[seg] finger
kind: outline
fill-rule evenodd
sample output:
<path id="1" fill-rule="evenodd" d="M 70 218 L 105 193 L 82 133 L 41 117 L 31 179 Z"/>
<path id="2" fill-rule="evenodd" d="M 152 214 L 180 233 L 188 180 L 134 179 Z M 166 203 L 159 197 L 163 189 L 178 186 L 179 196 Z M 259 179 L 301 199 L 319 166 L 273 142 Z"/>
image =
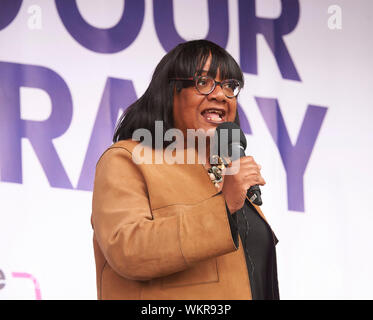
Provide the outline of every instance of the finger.
<path id="1" fill-rule="evenodd" d="M 257 167 L 259 166 L 255 161 L 251 160 L 245 160 L 247 159 L 243 160 L 241 163 L 241 166 L 245 167 L 252 166 Z"/>
<path id="2" fill-rule="evenodd" d="M 259 175 L 250 175 L 252 176 L 248 176 L 245 180 L 245 185 L 249 187 L 256 184 L 261 185 L 265 185 L 266 183 L 266 181 Z"/>
<path id="3" fill-rule="evenodd" d="M 246 161 L 252 162 L 256 163 L 256 161 L 254 157 L 252 156 L 245 156 L 240 159 L 244 159 Z"/>
<path id="4" fill-rule="evenodd" d="M 259 181 L 261 182 L 258 184 L 262 185 L 265 185 L 266 183 L 266 182 L 260 175 Z"/>
<path id="5" fill-rule="evenodd" d="M 251 168 L 246 168 L 242 169 L 241 174 L 243 177 L 256 176 L 261 176 L 260 169 L 257 167 L 253 167 Z"/>

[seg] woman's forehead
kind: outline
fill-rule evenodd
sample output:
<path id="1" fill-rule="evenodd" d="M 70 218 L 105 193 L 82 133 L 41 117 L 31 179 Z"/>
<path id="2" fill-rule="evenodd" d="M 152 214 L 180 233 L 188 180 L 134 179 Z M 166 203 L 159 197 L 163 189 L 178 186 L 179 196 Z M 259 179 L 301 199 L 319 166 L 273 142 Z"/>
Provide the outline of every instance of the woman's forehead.
<path id="1" fill-rule="evenodd" d="M 219 78 L 220 78 L 220 71 L 218 68 L 215 72 L 206 68 L 204 68 L 202 69 L 197 71 L 196 74 L 197 75 L 205 75 L 214 77 Z"/>
<path id="2" fill-rule="evenodd" d="M 222 71 L 227 75 L 229 74 L 229 70 L 225 70 L 226 68 L 223 61 L 210 53 L 208 57 L 205 59 L 201 59 L 199 66 L 196 71 L 195 74 L 200 75 L 206 75 L 214 77 L 220 78 Z M 202 65 L 204 61 L 202 60 L 206 60 L 203 66 Z"/>
<path id="3" fill-rule="evenodd" d="M 210 76 L 214 78 L 220 78 L 220 80 L 231 79 L 235 79 L 242 80 L 242 74 L 238 66 L 229 59 L 229 57 L 218 52 L 212 51 L 201 51 L 199 52 L 194 52 L 188 55 L 187 52 L 183 52 L 180 58 L 179 63 L 176 64 L 176 68 L 172 74 L 172 77 L 193 77 L 199 75 L 206 75 Z"/>

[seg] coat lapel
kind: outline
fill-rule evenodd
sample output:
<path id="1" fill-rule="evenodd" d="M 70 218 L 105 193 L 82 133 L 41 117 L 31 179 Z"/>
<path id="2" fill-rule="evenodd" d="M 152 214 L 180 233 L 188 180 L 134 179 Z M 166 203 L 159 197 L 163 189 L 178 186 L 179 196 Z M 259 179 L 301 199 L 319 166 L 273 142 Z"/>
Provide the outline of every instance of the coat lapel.
<path id="1" fill-rule="evenodd" d="M 251 201 L 250 200 L 248 197 L 246 197 L 248 202 L 252 205 L 257 212 L 267 224 L 271 230 L 273 235 L 274 243 L 275 246 L 279 241 L 276 236 L 265 217 L 259 206 L 258 206 Z"/>

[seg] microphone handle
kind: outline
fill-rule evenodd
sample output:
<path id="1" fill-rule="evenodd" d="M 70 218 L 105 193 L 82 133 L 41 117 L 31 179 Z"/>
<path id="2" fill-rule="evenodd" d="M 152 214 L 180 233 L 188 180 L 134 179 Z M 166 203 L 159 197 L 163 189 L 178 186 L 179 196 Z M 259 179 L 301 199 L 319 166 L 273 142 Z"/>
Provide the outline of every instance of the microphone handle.
<path id="1" fill-rule="evenodd" d="M 251 201 L 255 204 L 259 206 L 263 205 L 262 204 L 261 193 L 261 189 L 260 191 L 259 185 L 253 185 L 255 186 L 251 186 L 247 192 L 247 196 L 250 200 Z"/>
<path id="2" fill-rule="evenodd" d="M 261 195 L 261 191 L 259 185 L 254 185 L 250 187 L 247 192 L 247 196 L 250 201 L 259 206 L 261 206 L 263 202 L 262 203 Z M 242 146 L 240 146 L 240 157 L 242 157 L 246 156 L 245 153 L 245 152 Z"/>

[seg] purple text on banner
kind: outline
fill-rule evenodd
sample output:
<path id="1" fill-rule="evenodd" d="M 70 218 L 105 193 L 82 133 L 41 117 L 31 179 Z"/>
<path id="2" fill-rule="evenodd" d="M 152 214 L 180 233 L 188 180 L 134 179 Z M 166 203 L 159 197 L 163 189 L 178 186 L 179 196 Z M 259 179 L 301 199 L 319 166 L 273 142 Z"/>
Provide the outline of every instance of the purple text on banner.
<path id="1" fill-rule="evenodd" d="M 136 38 L 140 31 L 143 23 L 145 10 L 144 0 L 128 0 L 124 1 L 124 7 L 122 15 L 119 21 L 114 27 L 103 29 L 94 27 L 84 20 L 79 11 L 76 0 L 55 0 L 56 6 L 60 17 L 65 27 L 73 38 L 84 47 L 92 51 L 100 53 L 114 53 L 122 51 L 131 45 Z"/>
<path id="2" fill-rule="evenodd" d="M 14 19 L 17 15 L 20 9 L 22 2 L 22 0 L 1 0 L 0 3 L 0 30 L 1 30 L 7 27 Z"/>
<path id="3" fill-rule="evenodd" d="M 72 185 L 54 146 L 52 140 L 64 134 L 69 127 L 72 119 L 73 106 L 70 92 L 64 80 L 55 72 L 45 67 L 4 62 L 0 62 L 0 163 L 1 181 L 22 183 L 22 157 L 21 138 L 28 138 L 41 164 L 49 182 L 52 187 L 66 188 L 71 189 Z M 51 100 L 51 114 L 49 118 L 43 121 L 21 120 L 20 99 L 20 87 L 37 88 L 43 90 L 48 94 Z"/>
<path id="4" fill-rule="evenodd" d="M 279 107 L 277 99 L 255 97 L 261 113 L 275 143 L 280 153 L 281 158 L 286 171 L 287 179 L 288 205 L 289 210 L 305 212 L 304 199 L 304 195 L 303 176 L 322 125 L 327 109 L 326 107 L 312 105 L 308 105 L 306 113 L 295 145 L 292 145 L 282 114 Z"/>
<path id="5" fill-rule="evenodd" d="M 83 166 L 78 183 L 77 189 L 84 190 L 93 190 L 93 184 L 95 168 L 97 162 L 100 156 L 111 143 L 119 112 L 119 111 L 123 112 L 128 106 L 137 100 L 136 93 L 132 81 L 128 80 L 112 78 L 108 77 L 98 111 L 86 154 Z"/>
<path id="6" fill-rule="evenodd" d="M 243 72 L 254 74 L 258 74 L 257 38 L 257 34 L 262 34 L 269 46 L 275 58 L 280 71 L 283 78 L 292 80 L 301 81 L 300 77 L 296 69 L 289 52 L 283 39 L 284 35 L 288 34 L 294 30 L 299 20 L 300 9 L 298 0 L 281 0 L 282 11 L 278 18 L 262 18 L 256 16 L 255 0 L 239 0 L 239 27 L 240 49 L 240 64 Z"/>
<path id="7" fill-rule="evenodd" d="M 159 40 L 164 50 L 168 52 L 169 51 L 178 44 L 187 41 L 178 34 L 175 25 L 173 4 L 173 0 L 159 0 L 153 1 L 154 19 L 155 28 Z M 209 26 L 208 34 L 205 39 L 212 41 L 225 48 L 227 44 L 229 31 L 228 0 L 208 0 Z M 198 24 L 198 20 L 193 22 Z"/>

